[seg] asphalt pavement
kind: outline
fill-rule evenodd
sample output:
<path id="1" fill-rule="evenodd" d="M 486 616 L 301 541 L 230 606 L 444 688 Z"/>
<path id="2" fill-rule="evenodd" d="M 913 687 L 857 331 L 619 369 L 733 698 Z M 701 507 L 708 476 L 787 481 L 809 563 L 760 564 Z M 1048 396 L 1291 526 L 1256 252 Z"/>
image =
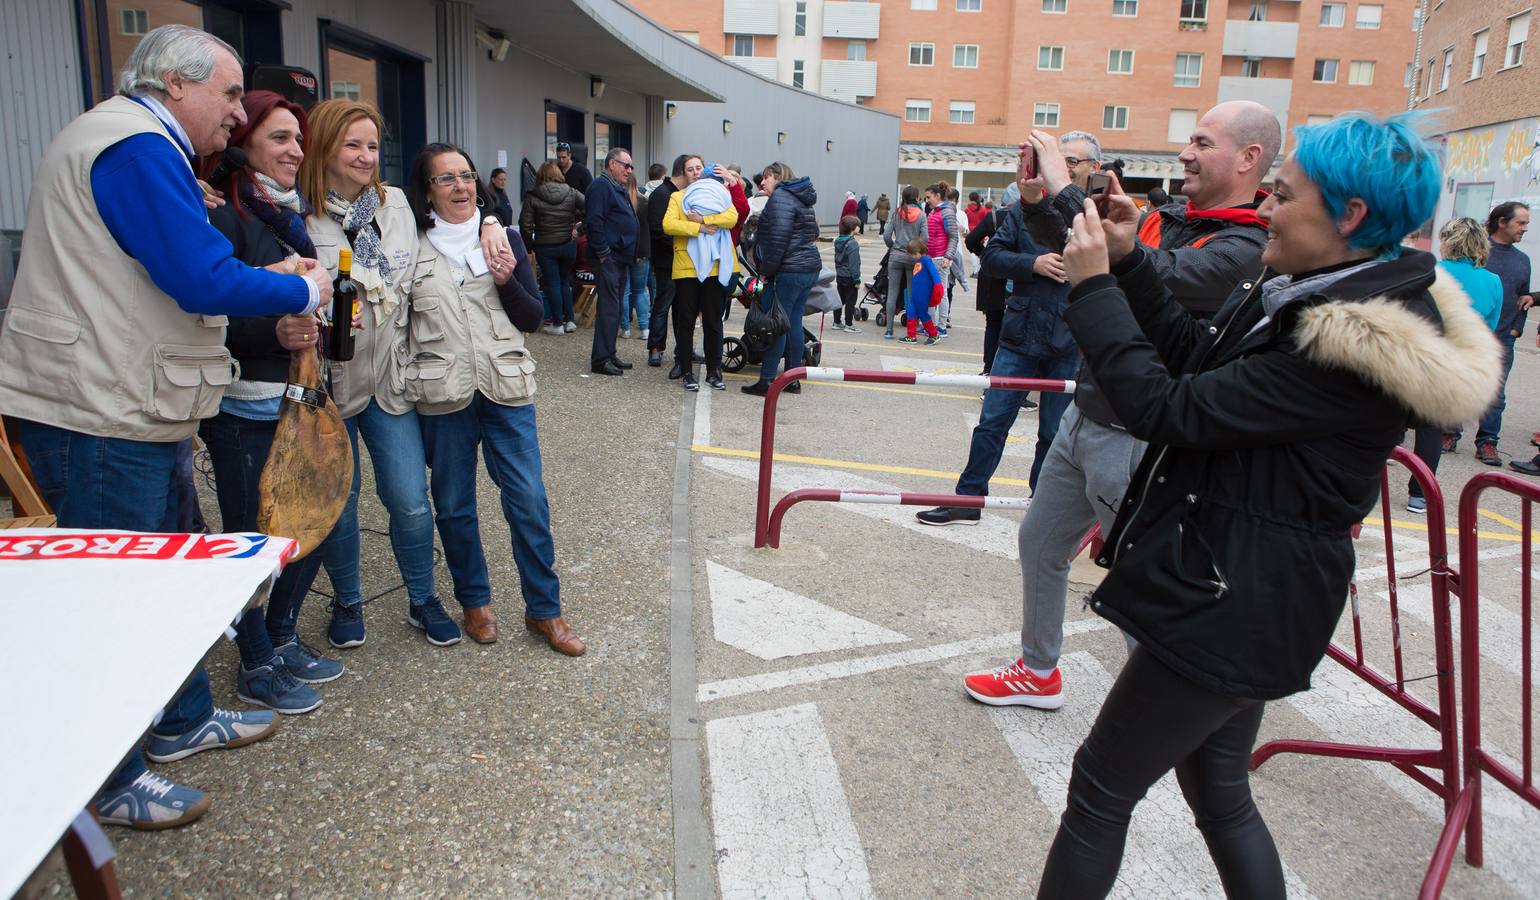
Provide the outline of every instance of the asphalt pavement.
<path id="1" fill-rule="evenodd" d="M 125 896 L 486 896 L 967 897 L 1031 895 L 1062 809 L 1071 757 L 1126 656 L 1120 635 L 1081 605 L 1100 573 L 1083 560 L 1073 566 L 1063 666 L 1068 702 L 1058 713 L 983 707 L 962 693 L 962 675 L 1014 660 L 1021 613 L 1015 535 L 1020 513 L 986 511 L 978 527 L 927 528 L 906 507 L 805 502 L 789 512 L 780 550 L 753 548 L 753 515 L 762 400 L 739 392 L 750 373 L 729 375 L 727 391 L 688 395 L 646 363 L 641 340 L 620 341 L 621 355 L 637 367 L 619 379 L 587 374 L 589 331 L 529 338 L 539 369 L 538 418 L 566 617 L 590 647 L 581 659 L 559 657 L 520 628 L 521 599 L 494 486 L 481 475 L 480 516 L 503 634 L 498 644 L 434 648 L 404 622 L 405 600 L 385 536 L 366 531 L 363 554 L 369 643 L 334 655 L 349 667 L 314 714 L 288 718 L 273 739 L 241 750 L 201 754 L 157 770 L 212 793 L 215 806 L 196 826 L 157 834 L 113 830 Z M 1414 894 L 1439 833 L 1443 809 L 1435 796 L 1390 765 L 1284 754 L 1252 776 L 1259 805 L 1279 845 L 1295 897 L 1400 897 Z M 961 388 L 812 384 L 781 400 L 773 495 L 798 487 L 951 492 L 980 408 L 978 392 Z M 1519 757 L 1519 504 L 1491 495 L 1482 502 L 1483 724 L 1499 753 Z M 1270 705 L 1261 736 L 1432 747 L 1434 731 L 1326 660 L 1311 692 Z M 1116 897 L 1222 897 L 1208 854 L 1169 778 L 1137 810 Z M 1485 868 L 1456 861 L 1446 897 L 1540 897 L 1540 814 L 1487 785 Z M 885 341 L 873 320 L 851 335 L 823 324 L 824 366 L 977 373 L 984 324 L 970 293 L 956 292 L 951 336 L 930 348 Z M 1404 478 L 1396 475 L 1390 495 L 1405 677 L 1416 696 L 1431 698 L 1431 612 L 1424 518 L 1405 512 Z M 1360 541 L 1359 599 L 1369 660 L 1391 671 L 1385 539 L 1376 516 Z M 1540 418 L 1540 355 L 1529 336 L 1514 366 L 1501 451 L 1525 459 Z M 993 494 L 1025 497 L 1037 418 L 1024 410 L 993 484 Z M 1439 478 L 1451 500 L 1482 466 L 1470 455 L 1470 429 L 1460 452 L 1443 457 Z M 209 657 L 217 703 L 234 707 L 235 649 L 226 642 Z M 327 600 L 312 594 L 301 617 L 301 635 L 323 647 Z M 363 526 L 383 533 L 386 518 L 366 479 Z M 868 281 L 882 250 L 869 230 L 862 252 Z M 438 589 L 450 598 L 449 573 L 439 564 Z M 1338 640 L 1353 640 L 1346 616 Z"/>

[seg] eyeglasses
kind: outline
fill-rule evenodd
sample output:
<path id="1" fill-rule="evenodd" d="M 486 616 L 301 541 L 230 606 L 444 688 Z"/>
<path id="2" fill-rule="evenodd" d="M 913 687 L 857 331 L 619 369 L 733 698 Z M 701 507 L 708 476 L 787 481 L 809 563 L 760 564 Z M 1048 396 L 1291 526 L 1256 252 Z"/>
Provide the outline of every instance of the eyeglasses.
<path id="1" fill-rule="evenodd" d="M 1073 168 L 1086 161 L 1073 156 L 1065 156 L 1064 160 L 1068 168 Z"/>
<path id="2" fill-rule="evenodd" d="M 478 180 L 478 173 L 471 171 L 457 173 L 447 173 L 429 178 L 430 183 L 443 187 L 452 187 L 457 181 L 468 184 L 475 184 Z"/>
<path id="3" fill-rule="evenodd" d="M 625 170 L 630 171 L 634 170 L 634 165 L 631 163 L 621 162 L 617 160 L 616 163 L 622 166 Z"/>

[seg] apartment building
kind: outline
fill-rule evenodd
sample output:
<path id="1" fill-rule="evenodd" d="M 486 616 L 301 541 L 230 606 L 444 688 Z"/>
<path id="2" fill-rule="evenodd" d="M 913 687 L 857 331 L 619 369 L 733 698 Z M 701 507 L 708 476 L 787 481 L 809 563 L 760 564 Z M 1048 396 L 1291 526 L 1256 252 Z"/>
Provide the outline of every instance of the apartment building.
<path id="1" fill-rule="evenodd" d="M 1540 58 L 1529 45 L 1533 0 L 1488 0 L 1478 3 L 1455 0 L 1427 0 L 1429 7 L 1419 40 L 1420 49 L 1411 100 L 1416 108 L 1428 111 L 1446 143 L 1445 177 L 1433 232 L 1453 216 L 1470 216 L 1483 221 L 1494 204 L 1515 199 L 1540 207 Z"/>
<path id="2" fill-rule="evenodd" d="M 885 0 L 881 2 L 837 2 L 833 0 L 631 0 L 642 13 L 747 69 L 792 85 L 898 114 L 903 120 L 900 181 L 921 181 L 942 176 L 969 187 L 1003 187 L 1011 178 L 1016 144 L 1029 129 L 1093 131 L 1126 162 L 1131 187 L 1170 186 L 1181 177 L 1176 157 L 1201 112 L 1223 100 L 1250 99 L 1266 104 L 1287 128 L 1356 108 L 1386 114 L 1405 109 L 1416 35 L 1416 0 Z"/>

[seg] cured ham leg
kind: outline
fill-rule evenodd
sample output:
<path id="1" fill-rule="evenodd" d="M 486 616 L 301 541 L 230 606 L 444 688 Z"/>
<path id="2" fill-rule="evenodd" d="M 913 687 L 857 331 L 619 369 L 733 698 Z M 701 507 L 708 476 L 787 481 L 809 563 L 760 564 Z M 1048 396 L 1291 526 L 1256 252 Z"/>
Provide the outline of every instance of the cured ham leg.
<path id="1" fill-rule="evenodd" d="M 259 482 L 258 528 L 262 533 L 294 539 L 298 544 L 295 560 L 308 555 L 329 535 L 347 501 L 353 476 L 354 459 L 341 415 L 323 388 L 319 360 L 315 349 L 294 351 L 275 437 Z"/>

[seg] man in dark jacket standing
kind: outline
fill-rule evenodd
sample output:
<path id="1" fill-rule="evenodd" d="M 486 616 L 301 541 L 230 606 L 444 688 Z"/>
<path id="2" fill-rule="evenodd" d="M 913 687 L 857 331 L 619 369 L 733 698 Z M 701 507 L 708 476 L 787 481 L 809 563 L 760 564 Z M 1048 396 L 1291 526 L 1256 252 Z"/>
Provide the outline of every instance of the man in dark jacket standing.
<path id="1" fill-rule="evenodd" d="M 1125 430 L 1085 365 L 1080 368 L 1074 400 L 1048 453 L 1017 539 L 1023 574 L 1022 656 L 1003 678 L 999 671 L 967 675 L 964 688 L 976 699 L 989 704 L 1056 708 L 1063 703 L 1062 680 L 1058 668 L 1070 560 L 1082 536 L 1098 522 L 1106 534 L 1147 445 Z M 1258 190 L 1281 146 L 1282 132 L 1273 113 L 1258 104 L 1242 101 L 1218 105 L 1201 119 L 1180 158 L 1187 173 L 1182 192 L 1191 202 L 1150 212 L 1140 222 L 1139 243 L 1128 264 L 1144 261 L 1165 287 L 1193 316 L 1211 318 L 1239 282 L 1260 276 L 1260 258 L 1266 243 L 1266 226 L 1257 216 Z M 1049 136 L 1034 131 L 1031 140 L 1039 155 L 1041 179 L 1051 187 L 1068 180 L 1065 154 L 1075 152 L 1067 140 L 1062 154 Z"/>
<path id="2" fill-rule="evenodd" d="M 637 244 L 639 221 L 626 189 L 627 178 L 633 167 L 631 156 L 625 148 L 613 148 L 606 157 L 604 175 L 593 182 L 586 194 L 587 247 L 596 276 L 598 300 L 591 355 L 591 372 L 617 377 L 632 366 L 616 357 L 620 305 L 624 286 Z"/>
<path id="3" fill-rule="evenodd" d="M 557 146 L 557 162 L 563 173 L 566 183 L 574 189 L 586 195 L 595 178 L 582 162 L 576 161 L 572 145 L 566 142 L 559 142 Z"/>
<path id="4" fill-rule="evenodd" d="M 672 194 L 685 186 L 685 165 L 690 155 L 682 154 L 674 159 L 670 177 L 664 179 L 648 194 L 646 212 L 652 255 L 651 266 L 657 289 L 652 299 L 648 337 L 648 366 L 660 367 L 667 342 L 675 289 L 672 273 L 674 246 L 672 237 L 664 233 L 662 223 Z"/>

